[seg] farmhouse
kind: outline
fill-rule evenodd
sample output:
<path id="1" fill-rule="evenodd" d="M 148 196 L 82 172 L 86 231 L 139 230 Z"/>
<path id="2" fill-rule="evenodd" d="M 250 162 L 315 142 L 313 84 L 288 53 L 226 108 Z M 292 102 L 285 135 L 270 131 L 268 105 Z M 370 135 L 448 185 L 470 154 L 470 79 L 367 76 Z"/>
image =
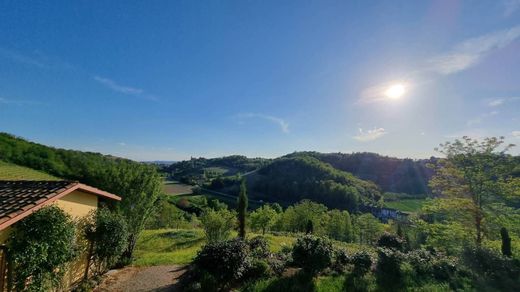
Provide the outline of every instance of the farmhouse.
<path id="1" fill-rule="evenodd" d="M 43 207 L 53 204 L 57 206 L 76 219 L 82 218 L 92 211 L 97 209 L 101 201 L 108 200 L 121 200 L 121 197 L 115 195 L 81 183 L 72 181 L 0 181 L 0 287 L 0 291 L 4 291 L 7 285 L 7 270 L 6 254 L 8 251 L 6 244 L 14 224 Z M 71 270 L 66 273 L 66 285 L 72 284 L 81 278 L 86 266 L 86 256 L 82 256 L 78 262 L 71 265 Z"/>

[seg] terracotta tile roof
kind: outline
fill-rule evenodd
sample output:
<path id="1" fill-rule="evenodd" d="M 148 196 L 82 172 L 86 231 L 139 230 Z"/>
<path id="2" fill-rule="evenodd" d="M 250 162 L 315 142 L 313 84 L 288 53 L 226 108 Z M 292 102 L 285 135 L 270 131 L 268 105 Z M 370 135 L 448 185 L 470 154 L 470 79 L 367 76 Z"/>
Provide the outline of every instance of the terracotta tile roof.
<path id="1" fill-rule="evenodd" d="M 64 196 L 76 190 L 79 190 L 100 196 L 116 200 L 122 199 L 117 196 L 89 186 L 73 181 L 0 181 L 0 230 L 4 229 L 9 226 L 29 215 L 40 208 L 55 201 Z"/>

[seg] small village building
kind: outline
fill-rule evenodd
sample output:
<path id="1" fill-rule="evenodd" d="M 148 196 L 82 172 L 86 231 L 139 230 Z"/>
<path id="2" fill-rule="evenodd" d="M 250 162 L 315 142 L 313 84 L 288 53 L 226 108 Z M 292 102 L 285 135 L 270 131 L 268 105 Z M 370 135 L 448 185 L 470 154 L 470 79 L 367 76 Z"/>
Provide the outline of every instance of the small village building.
<path id="1" fill-rule="evenodd" d="M 43 207 L 54 204 L 76 219 L 80 219 L 98 208 L 100 202 L 108 200 L 122 200 L 119 196 L 95 188 L 78 182 L 70 181 L 4 181 L 0 180 L 0 248 L 0 288 L 0 292 L 5 290 L 7 285 L 6 281 L 7 277 L 6 272 L 7 267 L 6 256 L 7 249 L 6 244 L 14 224 L 35 212 Z M 65 280 L 65 285 L 69 286 L 81 280 L 87 264 L 86 255 L 78 257 L 77 262 L 71 263 L 70 270 L 66 272 Z"/>

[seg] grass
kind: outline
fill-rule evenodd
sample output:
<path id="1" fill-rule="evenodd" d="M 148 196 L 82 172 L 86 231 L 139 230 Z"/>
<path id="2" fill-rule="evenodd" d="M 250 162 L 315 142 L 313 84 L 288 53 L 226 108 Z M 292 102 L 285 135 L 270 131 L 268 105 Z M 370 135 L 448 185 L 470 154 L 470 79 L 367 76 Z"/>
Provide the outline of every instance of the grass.
<path id="1" fill-rule="evenodd" d="M 163 185 L 163 190 L 166 194 L 175 196 L 178 195 L 192 194 L 192 186 L 172 181 L 166 181 Z"/>
<path id="2" fill-rule="evenodd" d="M 179 230 L 181 229 L 162 229 L 158 230 L 147 230 L 143 231 L 136 245 L 134 266 L 149 266 L 171 264 L 189 264 L 195 256 L 197 252 L 205 242 L 204 236 L 201 229 Z"/>
<path id="3" fill-rule="evenodd" d="M 0 180 L 60 180 L 53 176 L 40 171 L 29 168 L 24 167 L 13 164 L 0 161 Z"/>
<path id="4" fill-rule="evenodd" d="M 385 207 L 396 209 L 405 212 L 413 213 L 419 211 L 425 203 L 427 199 L 401 199 L 403 200 L 385 202 Z"/>

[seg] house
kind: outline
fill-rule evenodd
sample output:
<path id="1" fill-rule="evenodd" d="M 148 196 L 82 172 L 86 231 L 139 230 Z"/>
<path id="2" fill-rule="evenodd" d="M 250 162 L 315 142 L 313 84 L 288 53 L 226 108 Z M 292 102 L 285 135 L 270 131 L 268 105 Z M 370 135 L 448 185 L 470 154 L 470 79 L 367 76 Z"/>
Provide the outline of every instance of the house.
<path id="1" fill-rule="evenodd" d="M 5 245 L 8 239 L 14 224 L 43 207 L 54 204 L 76 219 L 80 219 L 98 208 L 100 202 L 108 200 L 122 200 L 119 196 L 95 188 L 78 182 L 70 181 L 8 181 L 0 180 L 0 248 L 0 291 L 5 291 L 7 278 L 6 271 L 7 264 L 5 258 L 8 251 Z M 71 264 L 71 269 L 67 271 L 65 279 L 66 285 L 71 285 L 81 279 L 86 266 L 86 255 L 79 257 L 78 263 Z"/>
<path id="2" fill-rule="evenodd" d="M 383 222 L 389 222 L 387 221 L 391 219 L 391 220 L 406 221 L 408 217 L 409 214 L 400 211 L 395 209 L 388 208 L 382 207 L 378 207 L 366 205 L 362 205 L 359 210 L 364 213 L 370 213 Z"/>

